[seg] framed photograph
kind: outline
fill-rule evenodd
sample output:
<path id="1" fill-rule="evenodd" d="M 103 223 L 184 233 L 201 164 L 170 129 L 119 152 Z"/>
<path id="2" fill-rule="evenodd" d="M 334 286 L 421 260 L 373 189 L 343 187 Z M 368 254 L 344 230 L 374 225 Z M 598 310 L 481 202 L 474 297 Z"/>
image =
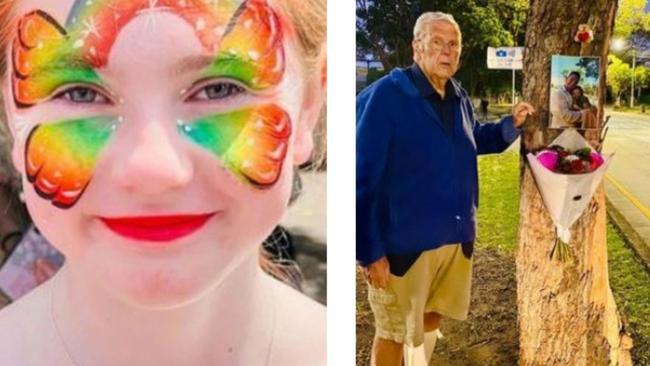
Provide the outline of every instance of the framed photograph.
<path id="1" fill-rule="evenodd" d="M 553 55 L 551 66 L 550 109 L 550 128 L 574 128 L 589 129 L 598 127 L 597 114 L 597 104 L 599 96 L 600 58 L 596 57 Z"/>

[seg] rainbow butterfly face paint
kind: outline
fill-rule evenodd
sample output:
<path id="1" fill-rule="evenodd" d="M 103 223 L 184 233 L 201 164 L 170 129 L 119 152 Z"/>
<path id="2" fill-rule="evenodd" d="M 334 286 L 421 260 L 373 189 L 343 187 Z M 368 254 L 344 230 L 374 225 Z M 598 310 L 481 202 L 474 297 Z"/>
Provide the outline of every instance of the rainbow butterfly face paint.
<path id="1" fill-rule="evenodd" d="M 264 188 L 272 185 L 278 180 L 287 150 L 289 138 L 291 134 L 291 123 L 285 111 L 273 104 L 256 108 L 205 117 L 192 122 L 179 124 L 179 131 L 192 141 L 205 148 L 220 158 L 225 166 L 239 178 L 259 188 Z"/>
<path id="2" fill-rule="evenodd" d="M 167 12 L 177 15 L 191 27 L 200 43 L 202 53 L 213 57 L 213 61 L 196 76 L 198 80 L 220 79 L 237 81 L 250 92 L 263 91 L 280 85 L 285 72 L 285 55 L 281 22 L 266 0 L 217 0 L 76 0 L 64 27 L 44 11 L 38 10 L 28 13 L 19 20 L 17 35 L 13 42 L 12 57 L 13 73 L 12 78 L 14 101 L 19 109 L 26 110 L 49 100 L 63 89 L 77 85 L 106 87 L 101 70 L 109 66 L 109 55 L 120 32 L 134 17 L 145 16 L 151 12 Z M 278 180 L 286 154 L 291 131 L 291 123 L 287 113 L 269 99 L 256 105 L 211 115 L 182 124 L 178 131 L 190 141 L 212 153 L 238 178 L 256 188 L 267 188 Z M 80 198 L 91 180 L 98 158 L 119 124 L 117 117 L 103 116 L 35 124 L 27 139 L 25 149 L 25 165 L 28 178 L 39 195 L 61 208 L 71 208 Z"/>
<path id="3" fill-rule="evenodd" d="M 104 147 L 117 127 L 118 119 L 111 117 L 94 117 L 96 118 L 80 119 L 40 125 L 32 130 L 27 140 L 25 155 L 25 164 L 28 181 L 32 183 L 37 193 L 42 197 L 51 201 L 56 206 L 62 208 L 68 208 L 74 205 L 79 199 L 89 183 L 100 152 Z"/>
<path id="4" fill-rule="evenodd" d="M 177 14 L 192 26 L 206 53 L 216 54 L 213 64 L 203 72 L 205 77 L 223 76 L 238 79 L 253 89 L 263 89 L 278 84 L 284 72 L 284 51 L 282 45 L 282 29 L 277 16 L 264 0 L 248 0 L 236 8 L 235 1 L 217 1 L 213 6 L 201 0 L 97 0 L 93 1 L 79 0 L 74 5 L 65 29 L 45 12 L 38 10 L 28 14 L 18 21 L 18 34 L 13 44 L 14 94 L 17 106 L 26 108 L 50 96 L 59 86 L 75 83 L 101 84 L 101 80 L 95 70 L 105 66 L 111 49 L 121 29 L 135 17 L 147 11 L 165 11 Z"/>

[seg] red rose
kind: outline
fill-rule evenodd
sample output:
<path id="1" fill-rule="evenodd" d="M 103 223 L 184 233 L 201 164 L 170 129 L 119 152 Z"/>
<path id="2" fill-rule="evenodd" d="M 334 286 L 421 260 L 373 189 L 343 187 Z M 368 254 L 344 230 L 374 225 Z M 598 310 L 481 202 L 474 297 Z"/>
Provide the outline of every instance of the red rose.
<path id="1" fill-rule="evenodd" d="M 578 174 L 583 172 L 584 171 L 584 167 L 583 163 L 580 159 L 576 159 L 571 161 L 571 173 L 574 174 Z"/>

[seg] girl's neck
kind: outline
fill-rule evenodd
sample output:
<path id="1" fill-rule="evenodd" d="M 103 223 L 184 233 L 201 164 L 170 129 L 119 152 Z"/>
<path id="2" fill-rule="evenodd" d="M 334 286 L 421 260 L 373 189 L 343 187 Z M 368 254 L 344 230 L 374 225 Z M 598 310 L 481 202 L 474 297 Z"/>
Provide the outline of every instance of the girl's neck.
<path id="1" fill-rule="evenodd" d="M 272 289 L 266 276 L 259 269 L 257 255 L 250 255 L 219 284 L 200 299 L 188 304 L 171 309 L 157 310 L 139 308 L 123 303 L 91 283 L 72 266 L 63 270 L 53 281 L 51 310 L 53 323 L 60 336 L 63 346 L 75 365 L 107 365 L 146 364 L 169 365 L 206 364 L 241 364 L 242 360 L 250 360 L 242 364 L 264 364 L 272 335 L 273 325 L 273 297 L 269 296 Z"/>

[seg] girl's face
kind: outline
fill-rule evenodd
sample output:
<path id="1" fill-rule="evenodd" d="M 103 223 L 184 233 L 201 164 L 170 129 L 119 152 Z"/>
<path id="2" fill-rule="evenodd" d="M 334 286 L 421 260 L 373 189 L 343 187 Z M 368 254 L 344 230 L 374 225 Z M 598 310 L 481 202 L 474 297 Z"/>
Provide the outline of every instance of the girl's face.
<path id="1" fill-rule="evenodd" d="M 583 94 L 581 90 L 577 88 L 574 88 L 572 91 L 572 95 L 574 98 L 578 98 L 582 96 Z"/>
<path id="2" fill-rule="evenodd" d="M 223 280 L 228 273 L 256 249 L 283 216 L 291 189 L 293 165 L 305 162 L 311 151 L 311 132 L 323 95 L 319 76 L 306 79 L 292 31 L 283 13 L 265 0 L 47 0 L 24 0 L 16 3 L 17 28 L 9 52 L 9 70 L 3 88 L 10 125 L 15 137 L 14 162 L 23 175 L 25 201 L 36 225 L 53 244 L 65 254 L 70 266 L 124 301 L 141 306 L 170 307 L 191 301 Z"/>

